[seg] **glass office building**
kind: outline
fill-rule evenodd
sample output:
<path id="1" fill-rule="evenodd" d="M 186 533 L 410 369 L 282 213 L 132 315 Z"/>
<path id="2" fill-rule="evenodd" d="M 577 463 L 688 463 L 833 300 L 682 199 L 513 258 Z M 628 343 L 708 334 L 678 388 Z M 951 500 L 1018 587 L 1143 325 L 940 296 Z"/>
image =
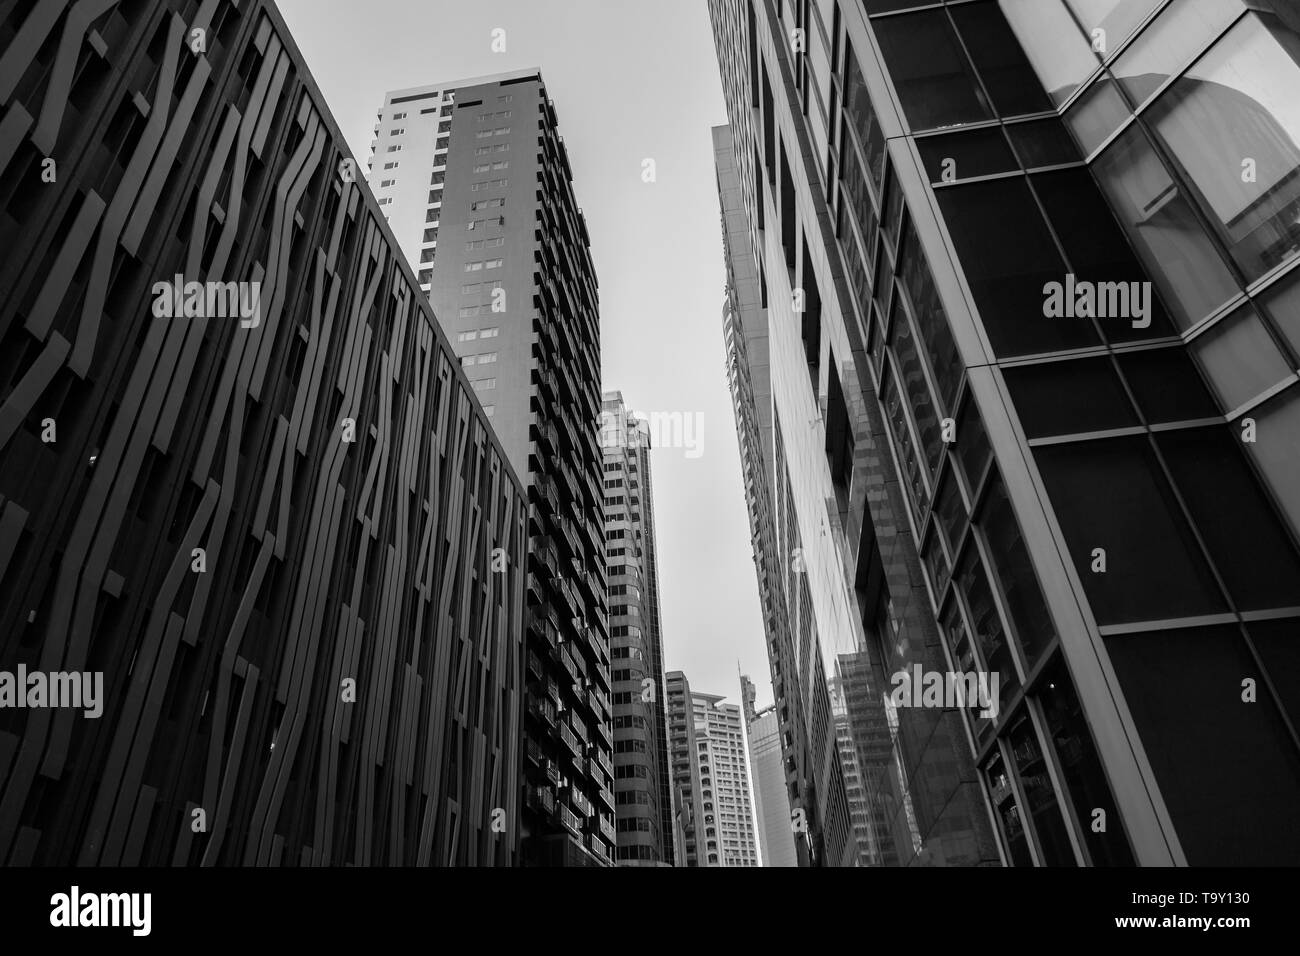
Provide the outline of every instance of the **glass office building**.
<path id="1" fill-rule="evenodd" d="M 872 799 L 900 803 L 889 828 L 902 865 L 946 840 L 945 860 L 1031 865 L 1262 864 L 1300 859 L 1300 641 L 1300 272 L 1300 109 L 1300 13 L 1293 3 L 1240 0 L 814 0 L 714 0 L 710 4 L 733 128 L 753 131 L 735 144 L 768 312 L 776 396 L 779 435 L 804 451 L 786 456 L 803 540 L 824 525 L 853 593 L 855 627 L 822 631 L 822 669 L 833 672 L 832 648 L 866 654 L 880 700 L 894 674 L 915 664 L 998 676 L 997 712 L 884 707 L 894 751 Z M 929 820 L 971 781 L 968 830 L 937 831 Z M 960 728 L 940 748 L 924 729 L 960 712 Z M 841 497 L 827 501 L 815 473 L 828 474 Z M 984 845 L 979 817 L 994 821 L 993 847 Z M 1237 812 L 1248 789 L 1253 811 Z"/>

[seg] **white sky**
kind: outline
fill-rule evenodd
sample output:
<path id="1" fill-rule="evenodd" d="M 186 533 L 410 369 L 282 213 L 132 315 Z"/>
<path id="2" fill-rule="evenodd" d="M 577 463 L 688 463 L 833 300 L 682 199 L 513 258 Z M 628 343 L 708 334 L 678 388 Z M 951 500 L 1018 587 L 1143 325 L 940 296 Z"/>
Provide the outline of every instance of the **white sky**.
<path id="1" fill-rule="evenodd" d="M 276 0 L 362 170 L 385 91 L 540 66 L 570 156 L 576 194 L 587 220 L 600 290 L 603 389 L 620 391 L 633 410 L 699 416 L 686 437 L 700 443 L 698 451 L 663 447 L 651 453 L 666 670 L 684 670 L 694 690 L 740 700 L 737 661 L 757 684 L 759 707 L 772 699 L 731 403 L 725 376 L 721 313 L 725 275 L 710 128 L 727 120 L 706 4 L 690 0 Z M 492 52 L 492 30 L 505 29 L 505 52 Z M 656 182 L 641 181 L 645 158 L 654 159 Z"/>

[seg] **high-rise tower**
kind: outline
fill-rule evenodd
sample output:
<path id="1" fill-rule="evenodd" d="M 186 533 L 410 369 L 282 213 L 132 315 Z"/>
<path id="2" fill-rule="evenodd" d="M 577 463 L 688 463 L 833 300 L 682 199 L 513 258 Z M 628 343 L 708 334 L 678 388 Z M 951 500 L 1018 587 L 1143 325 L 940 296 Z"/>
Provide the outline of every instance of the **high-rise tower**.
<path id="1" fill-rule="evenodd" d="M 819 669 L 835 692 L 833 718 L 806 700 L 810 740 L 832 732 L 870 806 L 854 815 L 858 846 L 903 864 L 1280 864 L 1300 854 L 1300 703 L 1294 635 L 1300 608 L 1300 122 L 1287 96 L 1300 82 L 1300 10 L 1280 0 L 952 0 L 709 0 L 744 205 L 767 320 L 776 446 L 772 503 L 783 559 L 797 547 L 803 574 L 784 583 L 792 632 L 799 635 L 801 686 L 816 686 Z M 898 674 L 942 671 L 997 678 L 996 706 L 922 706 L 890 693 Z M 1248 815 L 1237 812 L 1243 779 L 1261 796 Z M 807 589 L 811 616 L 791 602 Z"/>
<path id="2" fill-rule="evenodd" d="M 610 864 L 615 843 L 609 658 L 599 428 L 600 405 L 597 291 L 585 223 L 574 196 L 567 153 L 558 132 L 555 109 L 537 70 L 525 71 L 390 92 L 381 108 L 370 178 L 377 194 L 442 323 L 456 343 L 461 363 L 529 495 L 528 608 L 524 761 L 501 771 L 525 779 L 524 861 L 542 865 Z"/>
<path id="3" fill-rule="evenodd" d="M 603 394 L 601 441 L 604 463 L 603 479 L 607 569 L 610 592 L 609 616 L 611 637 L 616 823 L 618 834 L 617 860 L 631 865 L 674 864 L 672 788 L 669 774 L 665 684 L 659 605 L 657 553 L 650 462 L 651 436 L 648 421 L 631 413 L 618 391 Z"/>

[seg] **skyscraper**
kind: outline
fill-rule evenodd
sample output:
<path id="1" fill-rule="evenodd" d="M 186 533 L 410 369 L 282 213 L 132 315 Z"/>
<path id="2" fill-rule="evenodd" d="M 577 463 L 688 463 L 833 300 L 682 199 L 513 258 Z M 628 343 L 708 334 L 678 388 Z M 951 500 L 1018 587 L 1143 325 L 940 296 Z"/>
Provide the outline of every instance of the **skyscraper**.
<path id="1" fill-rule="evenodd" d="M 865 818 L 903 863 L 1114 864 L 1255 864 L 1293 861 L 1300 852 L 1300 716 L 1294 634 L 1300 603 L 1300 375 L 1299 123 L 1284 94 L 1299 83 L 1300 16 L 1293 3 L 1233 0 L 975 0 L 918 5 L 912 0 L 710 0 L 744 201 L 768 320 L 776 428 L 774 507 L 791 504 L 821 642 L 819 663 L 846 707 L 839 748 L 873 760 L 882 748 L 856 738 L 889 731 L 891 748 Z M 889 692 L 896 676 L 916 669 L 997 677 L 996 706 L 917 707 Z M 1248 814 L 1237 813 L 1243 779 L 1259 797 Z"/>
<path id="2" fill-rule="evenodd" d="M 669 775 L 665 684 L 659 606 L 658 571 L 650 462 L 651 436 L 648 421 L 631 413 L 619 392 L 604 392 L 601 435 L 607 573 L 610 597 L 609 617 L 611 640 L 616 827 L 618 834 L 617 858 L 618 863 L 674 865 L 672 780 Z"/>
<path id="3" fill-rule="evenodd" d="M 778 432 L 769 349 L 765 288 L 756 262 L 731 130 L 726 126 L 712 129 L 727 281 L 722 318 L 729 387 L 732 395 L 762 613 L 785 773 L 794 828 L 795 852 L 800 865 L 851 865 L 854 854 L 848 836 L 852 825 L 846 790 L 837 782 L 842 776 L 830 738 L 829 702 L 824 675 L 816 674 L 807 688 L 801 683 L 800 651 L 807 651 L 814 624 L 808 618 L 809 595 L 802 583 L 803 559 L 797 536 L 777 527 L 778 503 L 773 493 L 778 484 L 775 468 Z M 794 625 L 803 627 L 802 640 Z"/>
<path id="4" fill-rule="evenodd" d="M 673 733 L 673 758 L 689 781 L 689 797 L 695 808 L 695 817 L 687 834 L 688 865 L 706 867 L 755 867 L 759 865 L 758 839 L 754 827 L 748 768 L 740 706 L 723 703 L 724 697 L 691 691 L 683 673 L 670 671 L 666 677 L 669 688 L 669 718 Z"/>
<path id="5" fill-rule="evenodd" d="M 741 680 L 746 735 L 762 867 L 794 867 L 798 865 L 781 742 L 779 717 L 775 703 L 756 711 L 754 704 L 756 694 L 754 686 L 748 677 L 742 675 Z"/>
<path id="6" fill-rule="evenodd" d="M 460 361 L 527 491 L 529 502 L 525 745 L 523 765 L 508 771 L 525 780 L 524 862 L 539 865 L 608 865 L 615 845 L 609 653 L 599 430 L 599 331 L 596 283 L 585 224 L 573 192 L 567 154 L 558 132 L 556 112 L 537 69 L 390 92 L 380 112 L 371 176 L 377 194 L 444 327 L 455 339 Z"/>
<path id="7" fill-rule="evenodd" d="M 523 487 L 490 426 L 283 23 L 274 5 L 144 0 L 83 11 L 52 4 L 0 25 L 0 101 L 6 104 L 0 159 L 0 567 L 0 672 L 50 673 L 98 688 L 92 707 L 0 707 L 0 865 L 512 865 L 518 860 L 520 797 L 511 769 L 521 760 L 524 571 L 528 522 Z"/>

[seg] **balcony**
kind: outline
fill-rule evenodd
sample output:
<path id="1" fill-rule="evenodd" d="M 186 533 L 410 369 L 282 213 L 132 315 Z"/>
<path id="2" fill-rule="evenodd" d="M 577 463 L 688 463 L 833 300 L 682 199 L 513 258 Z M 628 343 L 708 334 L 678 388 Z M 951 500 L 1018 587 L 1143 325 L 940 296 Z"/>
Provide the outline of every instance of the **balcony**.
<path id="1" fill-rule="evenodd" d="M 616 843 L 616 833 L 615 826 L 607 816 L 601 815 L 599 819 L 599 826 L 600 832 L 608 841 Z"/>
<path id="2" fill-rule="evenodd" d="M 554 761 L 547 759 L 544 764 L 545 773 L 552 785 L 558 787 L 561 779 L 561 774 L 558 765 Z"/>
<path id="3" fill-rule="evenodd" d="M 593 834 L 589 840 L 589 848 L 593 854 L 604 860 L 612 862 L 604 843 Z"/>
<path id="4" fill-rule="evenodd" d="M 539 679 L 545 674 L 541 660 L 534 651 L 530 649 L 527 653 L 527 670 Z"/>
<path id="5" fill-rule="evenodd" d="M 616 812 L 616 804 L 614 795 L 606 786 L 600 786 L 598 793 L 598 801 L 612 813 Z"/>
<path id="6" fill-rule="evenodd" d="M 562 804 L 557 804 L 555 808 L 558 821 L 563 825 L 573 831 L 575 835 L 581 836 L 582 827 L 580 819 L 567 807 Z"/>
<path id="7" fill-rule="evenodd" d="M 596 811 L 589 799 L 580 791 L 576 789 L 571 789 L 569 796 L 570 803 L 574 809 L 581 817 L 588 818 L 594 815 Z"/>
<path id="8" fill-rule="evenodd" d="M 555 703 L 548 698 L 535 696 L 530 690 L 527 701 L 527 712 L 534 717 L 552 727 L 556 725 L 557 720 L 556 707 Z"/>
<path id="9" fill-rule="evenodd" d="M 561 740 L 571 753 L 576 761 L 581 759 L 581 745 L 577 737 L 569 727 L 564 724 L 560 724 L 559 728 Z"/>
<path id="10" fill-rule="evenodd" d="M 527 790 L 527 802 L 529 806 L 549 816 L 554 813 L 556 804 L 552 790 L 548 787 L 534 787 L 530 785 Z"/>

